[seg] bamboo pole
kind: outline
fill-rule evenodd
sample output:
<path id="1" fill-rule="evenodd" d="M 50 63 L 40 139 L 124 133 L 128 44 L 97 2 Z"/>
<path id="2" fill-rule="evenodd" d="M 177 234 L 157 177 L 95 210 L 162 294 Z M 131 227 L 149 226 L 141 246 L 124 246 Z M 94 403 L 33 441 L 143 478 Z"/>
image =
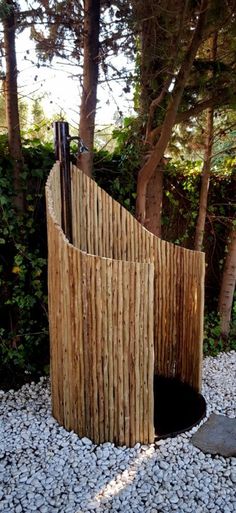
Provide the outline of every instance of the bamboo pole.
<path id="1" fill-rule="evenodd" d="M 108 409 L 109 413 L 108 440 L 112 441 L 114 438 L 115 406 L 114 401 L 114 357 L 113 336 L 113 306 L 112 283 L 112 260 L 108 260 L 107 263 L 107 310 L 108 348 Z"/>
<path id="2" fill-rule="evenodd" d="M 147 378 L 148 398 L 148 442 L 151 443 L 153 442 L 155 433 L 154 432 L 154 425 L 153 421 L 154 417 L 154 396 L 153 389 L 154 367 L 154 266 L 152 263 L 149 267 L 148 280 L 148 323 L 147 327 L 148 331 L 148 349 L 149 347 L 148 356 L 148 374 Z"/>
<path id="3" fill-rule="evenodd" d="M 118 287 L 118 261 L 113 260 L 112 265 L 112 315 L 113 337 L 113 369 L 114 373 L 113 386 L 114 408 L 114 440 L 117 444 L 119 439 L 118 418 L 118 296 L 119 292 Z"/>
<path id="4" fill-rule="evenodd" d="M 104 411 L 104 380 L 102 360 L 102 314 L 101 310 L 102 298 L 102 291 L 101 268 L 101 259 L 96 257 L 96 294 L 95 298 L 96 304 L 96 314 L 97 336 L 97 345 L 96 349 L 97 359 L 97 370 L 98 392 L 99 416 L 99 443 L 101 443 L 105 440 L 104 435 L 104 422 L 105 418 Z"/>
<path id="5" fill-rule="evenodd" d="M 81 280 L 82 288 L 81 286 L 82 294 L 82 316 L 83 320 L 82 325 L 83 354 L 83 359 L 82 366 L 83 364 L 84 382 L 84 386 L 85 392 L 84 396 L 85 406 L 85 426 L 86 432 L 90 437 L 90 418 L 91 416 L 90 399 L 89 395 L 90 391 L 90 377 L 89 352 L 89 339 L 88 334 L 89 312 L 89 302 L 87 294 L 88 291 L 87 286 L 87 271 L 88 259 L 85 254 L 82 254 L 81 263 Z"/>
<path id="6" fill-rule="evenodd" d="M 143 379 L 142 377 L 143 385 L 143 437 L 144 443 L 149 443 L 149 412 L 150 404 L 149 406 L 148 375 L 148 365 L 149 357 L 150 341 L 148 338 L 148 331 L 149 303 L 149 292 L 148 288 L 149 276 L 149 265 L 143 263 L 143 289 L 142 287 L 143 294 L 142 298 L 143 310 L 143 334 L 142 338 L 143 342 L 143 356 L 141 353 L 140 357 L 143 361 Z"/>
<path id="7" fill-rule="evenodd" d="M 131 263 L 129 269 L 130 276 L 130 280 L 129 309 L 130 322 L 129 323 L 129 356 L 128 360 L 130 385 L 129 390 L 130 398 L 129 396 L 130 410 L 130 445 L 133 446 L 138 440 L 136 439 L 135 408 L 135 401 L 136 397 L 135 392 L 135 360 L 136 356 L 135 345 L 135 297 L 136 293 L 135 286 L 135 271 L 136 267 L 134 263 Z"/>
<path id="8" fill-rule="evenodd" d="M 91 257 L 91 278 L 90 282 L 91 298 L 91 328 L 90 332 L 92 351 L 92 355 L 90 371 L 92 379 L 92 406 L 93 428 L 93 440 L 98 443 L 99 441 L 99 411 L 98 396 L 99 392 L 98 388 L 97 365 L 97 331 L 96 308 L 95 298 L 96 296 L 96 259 Z"/>
<path id="9" fill-rule="evenodd" d="M 145 280 L 145 264 L 140 264 L 140 291 L 143 291 L 140 295 L 139 308 L 139 335 L 138 339 L 139 341 L 139 345 L 137 349 L 139 352 L 139 398 L 140 402 L 139 411 L 139 422 L 140 438 L 145 441 L 144 424 L 144 404 L 145 400 L 144 391 L 145 378 L 144 369 L 144 350 L 145 352 L 144 343 L 145 334 L 144 331 L 144 314 Z M 146 304 L 146 297 L 145 302 Z"/>
<path id="10" fill-rule="evenodd" d="M 118 300 L 117 333 L 118 337 L 117 344 L 117 369 L 118 391 L 118 405 L 117 403 L 118 411 L 118 426 L 119 440 L 122 446 L 125 442 L 124 425 L 124 391 L 123 368 L 123 361 L 124 357 L 123 352 L 123 294 L 124 290 L 123 289 L 124 285 L 122 269 L 122 261 L 118 261 Z"/>
<path id="11" fill-rule="evenodd" d="M 140 297 L 141 293 L 140 284 L 141 286 L 140 279 L 140 265 L 142 264 L 137 264 L 135 268 L 135 321 L 134 325 L 135 329 L 135 431 L 135 435 L 136 441 L 140 441 L 140 410 L 141 406 L 140 385 L 140 364 L 139 360 L 140 356 L 139 345 L 139 330 L 140 308 Z"/>
<path id="12" fill-rule="evenodd" d="M 107 260 L 103 258 L 101 261 L 101 273 L 102 301 L 101 305 L 102 319 L 102 355 L 103 367 L 102 371 L 103 375 L 104 391 L 104 441 L 109 440 L 109 374 L 108 363 L 109 359 L 108 348 L 108 323 L 107 300 Z"/>
<path id="13" fill-rule="evenodd" d="M 130 285 L 130 264 L 126 262 L 122 262 L 123 288 L 123 372 L 124 394 L 124 436 L 125 444 L 130 446 L 130 417 L 131 413 L 130 408 L 130 380 L 129 359 L 129 355 L 130 349 L 129 345 L 130 341 L 129 336 L 129 325 L 130 321 L 129 302 L 129 294 L 131 294 Z"/>

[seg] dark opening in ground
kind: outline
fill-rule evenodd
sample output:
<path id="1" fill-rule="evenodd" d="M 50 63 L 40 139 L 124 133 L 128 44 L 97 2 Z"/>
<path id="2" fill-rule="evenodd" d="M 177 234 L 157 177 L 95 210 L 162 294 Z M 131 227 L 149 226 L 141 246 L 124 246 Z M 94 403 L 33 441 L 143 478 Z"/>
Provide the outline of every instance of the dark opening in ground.
<path id="1" fill-rule="evenodd" d="M 175 378 L 167 378 L 160 376 L 154 376 L 154 419 L 155 433 L 157 438 L 161 438 L 172 437 L 182 432 L 189 430 L 201 420 L 206 415 L 206 404 L 205 400 L 201 394 L 196 392 L 193 388 L 188 385 L 181 382 Z"/>

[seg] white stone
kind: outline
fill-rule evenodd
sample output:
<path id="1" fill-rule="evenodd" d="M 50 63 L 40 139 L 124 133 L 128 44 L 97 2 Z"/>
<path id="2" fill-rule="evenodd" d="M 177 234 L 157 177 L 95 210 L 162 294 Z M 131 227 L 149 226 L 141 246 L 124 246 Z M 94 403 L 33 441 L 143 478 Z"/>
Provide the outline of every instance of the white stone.
<path id="1" fill-rule="evenodd" d="M 162 462 L 162 459 L 159 463 L 159 467 L 164 470 L 168 470 L 169 468 L 169 464 L 165 461 L 163 460 Z"/>
<path id="2" fill-rule="evenodd" d="M 230 478 L 233 483 L 236 483 L 236 471 L 232 471 L 230 474 Z"/>
<path id="3" fill-rule="evenodd" d="M 2 394 L 0 405 L 0 470 L 1 476 L 0 509 L 1 513 L 19 513 L 34 511 L 41 513 L 114 513 L 119 511 L 123 513 L 212 513 L 235 513 L 236 458 L 213 457 L 202 453 L 188 442 L 194 430 L 173 439 L 159 440 L 156 444 L 144 445 L 137 443 L 134 448 L 116 447 L 109 442 L 96 446 L 86 437 L 81 439 L 73 432 L 68 432 L 55 421 L 51 415 L 48 381 L 44 379 L 37 384 L 26 385 L 19 390 Z M 213 411 L 229 415 L 236 415 L 234 400 L 235 394 L 236 352 L 231 352 L 215 358 L 205 358 L 203 373 L 204 393 L 208 403 L 208 414 Z"/>
<path id="4" fill-rule="evenodd" d="M 92 441 L 86 437 L 83 437 L 81 440 L 84 445 L 90 445 L 88 446 L 92 445 Z"/>

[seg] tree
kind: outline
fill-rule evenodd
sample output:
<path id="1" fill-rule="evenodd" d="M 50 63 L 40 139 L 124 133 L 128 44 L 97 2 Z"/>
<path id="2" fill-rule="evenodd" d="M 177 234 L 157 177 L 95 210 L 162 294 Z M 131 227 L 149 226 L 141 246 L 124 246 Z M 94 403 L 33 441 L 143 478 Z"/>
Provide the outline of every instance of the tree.
<path id="1" fill-rule="evenodd" d="M 162 66 L 162 75 L 158 71 L 158 78 L 160 77 L 161 88 L 150 103 L 146 126 L 146 141 L 149 146 L 149 157 L 140 170 L 138 175 L 137 192 L 136 215 L 141 222 L 146 224 L 146 193 L 148 189 L 148 182 L 157 169 L 159 163 L 170 140 L 175 124 L 185 121 L 199 114 L 205 109 L 216 105 L 229 104 L 232 99 L 234 88 L 234 82 L 232 82 L 233 91 L 219 80 L 216 88 L 212 89 L 212 84 L 206 84 L 204 92 L 199 77 L 198 84 L 198 92 L 190 89 L 193 72 L 199 61 L 198 56 L 199 49 L 204 41 L 209 38 L 210 34 L 221 29 L 225 26 L 233 28 L 235 21 L 234 10 L 236 2 L 227 3 L 224 9 L 220 9 L 218 3 L 210 0 L 198 3 L 199 11 L 196 10 L 196 3 L 190 10 L 188 2 L 177 2 L 175 11 L 170 0 L 159 3 L 164 12 L 174 12 L 180 22 L 179 29 L 175 31 L 176 46 L 178 50 L 176 54 L 172 47 L 173 33 L 170 37 L 169 47 L 164 46 L 164 54 L 167 54 L 169 48 L 169 55 L 166 68 Z M 235 63 L 231 71 L 234 76 Z M 188 30 L 184 29 L 187 24 Z M 170 33 L 171 28 L 167 28 Z"/>
<path id="2" fill-rule="evenodd" d="M 146 194 L 148 183 L 163 156 L 171 136 L 173 127 L 175 123 L 178 110 L 183 94 L 186 83 L 190 73 L 193 62 L 199 47 L 203 39 L 206 22 L 207 12 L 209 5 L 209 0 L 201 0 L 200 9 L 196 27 L 194 31 L 193 36 L 184 57 L 176 78 L 170 100 L 169 100 L 161 130 L 160 136 L 152 151 L 150 156 L 147 161 L 138 173 L 137 190 L 136 215 L 139 221 L 143 224 L 145 220 Z"/>
<path id="3" fill-rule="evenodd" d="M 82 92 L 80 112 L 79 135 L 83 140 L 90 152 L 79 155 L 78 164 L 86 174 L 91 176 L 93 165 L 93 151 L 98 79 L 99 75 L 99 66 L 105 76 L 104 80 L 107 80 L 109 65 L 106 61 L 110 54 L 121 52 L 121 47 L 129 48 L 130 40 L 125 29 L 130 13 L 130 2 L 126 0 L 101 0 L 86 0 L 73 2 L 64 0 L 48 2 L 37 0 L 38 9 L 36 13 L 29 12 L 29 19 L 27 23 L 32 25 L 31 33 L 37 44 L 38 54 L 41 60 L 51 62 L 55 56 L 65 59 L 74 67 L 73 77 L 82 82 L 81 86 Z M 112 80 L 116 78 L 119 74 L 111 64 L 113 73 Z M 126 37 L 126 42 L 119 48 L 119 43 Z M 81 66 L 81 57 L 83 62 Z M 42 31 L 41 24 L 44 28 Z"/>
<path id="4" fill-rule="evenodd" d="M 220 327 L 221 335 L 224 340 L 227 340 L 229 334 L 231 317 L 231 313 L 235 288 L 236 280 L 236 222 L 235 219 L 232 223 L 231 231 L 229 236 L 229 240 L 227 248 L 227 252 L 224 265 L 222 280 L 219 298 L 219 303 L 218 307 L 220 318 Z"/>
<path id="5" fill-rule="evenodd" d="M 85 143 L 89 151 L 80 154 L 78 158 L 78 165 L 88 176 L 92 176 L 93 162 L 93 150 L 94 142 L 95 122 L 97 95 L 99 60 L 99 39 L 100 17 L 100 0 L 84 0 L 84 13 L 83 36 L 83 75 L 82 96 L 80 112 L 80 116 L 79 135 Z"/>
<path id="6" fill-rule="evenodd" d="M 164 112 L 167 107 L 168 90 L 174 77 L 174 69 L 181 53 L 180 44 L 190 13 L 186 2 L 182 0 L 175 1 L 167 0 L 160 2 L 153 0 L 148 0 L 144 3 L 136 0 L 134 6 L 137 29 L 140 33 L 140 55 L 139 59 L 140 65 L 140 104 L 139 108 L 140 128 L 140 136 L 144 142 L 143 149 L 145 163 L 150 155 L 153 144 L 149 139 L 149 135 L 155 123 L 162 124 Z M 153 171 L 152 177 L 148 180 L 146 192 L 145 205 L 146 210 L 144 223 L 147 229 L 161 238 L 161 225 L 163 190 L 163 174 L 166 160 L 162 158 Z M 137 212 L 136 208 L 137 217 L 142 220 Z"/>
<path id="7" fill-rule="evenodd" d="M 201 251 L 202 249 L 205 225 L 206 215 L 207 210 L 208 192 L 210 180 L 211 168 L 211 163 L 213 143 L 214 133 L 213 134 L 214 124 L 214 108 L 210 107 L 207 111 L 206 133 L 205 142 L 204 160 L 203 165 L 202 172 L 201 187 L 199 203 L 199 209 L 197 221 L 196 225 L 195 240 L 194 246 L 195 250 Z M 217 55 L 217 32 L 212 36 L 212 40 L 211 57 L 213 62 L 215 62 Z M 214 71 L 210 74 L 214 76 Z"/>
<path id="8" fill-rule="evenodd" d="M 16 12 L 15 3 L 11 0 L 6 0 L 5 5 L 5 10 L 2 15 L 2 19 L 4 35 L 4 49 L 6 65 L 6 76 L 4 82 L 4 91 L 6 106 L 6 115 L 8 134 L 9 153 L 12 159 L 13 167 L 13 179 L 15 195 L 14 200 L 14 205 L 19 212 L 23 212 L 24 208 L 24 198 L 22 190 L 21 175 L 23 164 L 23 160 L 20 131 L 20 125 L 18 101 L 17 82 L 17 67 L 15 41 L 16 25 Z"/>

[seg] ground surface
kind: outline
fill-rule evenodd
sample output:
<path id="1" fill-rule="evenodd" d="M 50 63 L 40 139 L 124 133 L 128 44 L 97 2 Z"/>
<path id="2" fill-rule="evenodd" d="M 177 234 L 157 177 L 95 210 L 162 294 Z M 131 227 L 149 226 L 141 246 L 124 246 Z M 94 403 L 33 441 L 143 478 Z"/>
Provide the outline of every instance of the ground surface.
<path id="1" fill-rule="evenodd" d="M 108 443 L 98 446 L 93 445 L 89 439 L 80 439 L 75 433 L 69 433 L 59 426 L 50 413 L 50 395 L 47 380 L 41 380 L 39 384 L 24 385 L 19 391 L 0 392 L 0 511 L 6 513 L 30 513 L 34 511 L 41 513 L 83 513 L 88 512 L 175 513 L 227 513 L 236 511 L 236 458 L 226 458 L 204 454 L 190 443 L 190 438 L 197 428 L 185 434 L 159 442 L 155 445 L 145 446 L 138 444 L 133 448 L 117 448 L 112 444 Z M 203 393 L 207 401 L 208 415 L 212 412 L 221 413 L 232 417 L 236 416 L 235 400 L 236 394 L 236 351 L 213 358 L 207 358 L 204 362 L 204 380 Z"/>

